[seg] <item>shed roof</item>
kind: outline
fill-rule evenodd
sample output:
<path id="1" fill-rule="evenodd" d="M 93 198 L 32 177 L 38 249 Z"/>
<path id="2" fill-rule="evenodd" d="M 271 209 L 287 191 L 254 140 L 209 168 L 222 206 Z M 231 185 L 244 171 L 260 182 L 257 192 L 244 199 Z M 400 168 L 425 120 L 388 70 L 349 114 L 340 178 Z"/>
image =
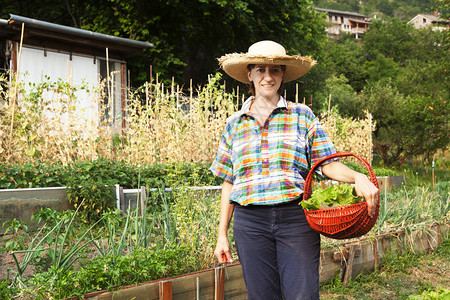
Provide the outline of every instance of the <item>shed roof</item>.
<path id="1" fill-rule="evenodd" d="M 7 39 L 16 41 L 20 41 L 22 22 L 24 25 L 24 35 L 23 44 L 40 47 L 101 56 L 105 56 L 105 50 L 107 47 L 110 57 L 125 58 L 141 53 L 144 49 L 154 47 L 152 43 L 123 38 L 99 33 L 72 27 L 52 23 L 11 14 L 9 20 L 0 19 L 0 39 Z"/>

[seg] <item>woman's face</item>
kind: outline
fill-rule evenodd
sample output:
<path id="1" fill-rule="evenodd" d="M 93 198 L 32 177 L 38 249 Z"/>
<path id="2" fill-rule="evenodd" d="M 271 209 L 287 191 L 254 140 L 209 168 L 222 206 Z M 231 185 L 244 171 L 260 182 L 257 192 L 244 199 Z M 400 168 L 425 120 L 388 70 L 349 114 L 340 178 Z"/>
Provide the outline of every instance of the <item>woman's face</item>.
<path id="1" fill-rule="evenodd" d="M 278 95 L 277 91 L 280 87 L 282 83 L 284 73 L 282 67 L 279 65 L 274 65 L 256 64 L 251 70 L 247 70 L 249 80 L 254 84 L 256 96 L 261 96 L 270 98 Z"/>

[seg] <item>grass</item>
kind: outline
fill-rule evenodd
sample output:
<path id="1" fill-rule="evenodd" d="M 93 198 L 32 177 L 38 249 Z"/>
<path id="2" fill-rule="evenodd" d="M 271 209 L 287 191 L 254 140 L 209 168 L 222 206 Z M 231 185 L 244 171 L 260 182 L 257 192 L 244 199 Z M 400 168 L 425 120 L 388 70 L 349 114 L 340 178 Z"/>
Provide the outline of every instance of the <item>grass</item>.
<path id="1" fill-rule="evenodd" d="M 392 253 L 385 258 L 379 268 L 370 274 L 361 275 L 351 281 L 345 286 L 338 278 L 326 284 L 321 287 L 321 299 L 413 299 L 449 299 L 450 295 L 450 276 L 448 276 L 450 269 L 450 240 L 446 239 L 434 252 L 424 254 L 408 252 L 404 254 Z"/>

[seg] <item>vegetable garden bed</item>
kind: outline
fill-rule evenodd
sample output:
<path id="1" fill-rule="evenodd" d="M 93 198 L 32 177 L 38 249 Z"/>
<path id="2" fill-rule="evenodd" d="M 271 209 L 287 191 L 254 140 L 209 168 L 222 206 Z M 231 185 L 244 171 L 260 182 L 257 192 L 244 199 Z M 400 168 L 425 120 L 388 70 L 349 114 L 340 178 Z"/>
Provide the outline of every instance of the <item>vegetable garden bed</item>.
<path id="1" fill-rule="evenodd" d="M 341 243 L 338 249 L 330 250 L 323 250 L 321 254 L 320 275 L 320 282 L 324 283 L 329 281 L 341 274 L 341 279 L 345 282 L 361 273 L 369 272 L 381 264 L 385 255 L 398 251 L 403 252 L 408 249 L 419 252 L 431 251 L 440 245 L 443 239 L 448 239 L 450 226 L 446 224 L 433 223 L 429 225 L 429 230 L 419 229 L 410 231 L 402 230 L 375 236 L 366 236 L 360 239 Z M 240 264 L 233 264 L 226 267 L 220 267 L 175 277 L 152 281 L 134 286 L 123 287 L 119 290 L 110 292 L 102 291 L 84 295 L 85 299 L 92 300 L 113 300 L 140 299 L 156 300 L 165 299 L 247 299 L 245 285 Z"/>

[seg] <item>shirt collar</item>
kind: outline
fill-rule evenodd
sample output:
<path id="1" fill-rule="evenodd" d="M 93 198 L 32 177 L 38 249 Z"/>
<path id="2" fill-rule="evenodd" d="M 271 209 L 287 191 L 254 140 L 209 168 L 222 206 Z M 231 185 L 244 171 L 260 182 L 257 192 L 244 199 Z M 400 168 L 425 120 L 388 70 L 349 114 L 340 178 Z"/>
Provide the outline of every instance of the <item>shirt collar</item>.
<path id="1" fill-rule="evenodd" d="M 254 96 L 250 96 L 242 105 L 241 109 L 240 109 L 239 113 L 241 116 L 245 114 L 249 114 L 251 105 L 254 99 Z M 287 108 L 287 102 L 280 94 L 280 98 L 276 106 L 276 108 Z"/>

